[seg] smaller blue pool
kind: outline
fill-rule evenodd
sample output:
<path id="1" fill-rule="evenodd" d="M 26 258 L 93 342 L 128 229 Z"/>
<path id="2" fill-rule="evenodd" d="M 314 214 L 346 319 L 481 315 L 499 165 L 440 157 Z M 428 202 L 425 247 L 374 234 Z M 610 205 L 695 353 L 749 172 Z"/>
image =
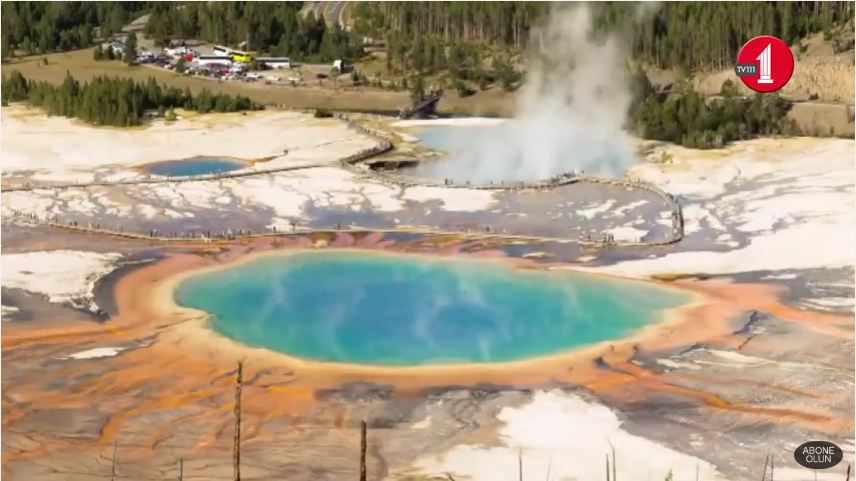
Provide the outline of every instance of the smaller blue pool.
<path id="1" fill-rule="evenodd" d="M 169 176 L 192 176 L 222 173 L 242 169 L 251 165 L 247 162 L 239 160 L 214 157 L 207 157 L 201 156 L 182 160 L 160 162 L 147 165 L 142 168 L 143 172 L 154 175 Z"/>

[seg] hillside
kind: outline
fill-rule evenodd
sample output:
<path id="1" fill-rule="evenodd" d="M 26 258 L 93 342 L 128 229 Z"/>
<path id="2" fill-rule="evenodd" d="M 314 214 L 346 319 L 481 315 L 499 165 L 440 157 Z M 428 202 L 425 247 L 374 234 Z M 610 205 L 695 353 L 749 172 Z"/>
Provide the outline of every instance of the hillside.
<path id="1" fill-rule="evenodd" d="M 426 88 L 438 85 L 448 91 L 440 106 L 443 111 L 479 115 L 512 115 L 516 108 L 516 90 L 523 80 L 527 38 L 548 10 L 548 3 L 456 2 L 453 7 L 434 2 L 409 2 L 403 5 L 360 3 L 347 5 L 351 33 L 325 21 L 317 14 L 335 6 L 343 10 L 345 2 L 254 4 L 250 2 L 199 3 L 188 9 L 176 4 L 107 2 L 95 9 L 85 2 L 78 7 L 23 6 L 16 3 L 4 4 L 4 52 L 35 53 L 74 49 L 94 40 L 94 32 L 116 32 L 117 22 L 147 19 L 141 43 L 154 48 L 171 38 L 195 39 L 210 44 L 248 42 L 251 49 L 315 64 L 327 72 L 332 58 L 355 59 L 356 72 L 332 82 L 319 81 L 285 89 L 246 84 L 214 85 L 210 82 L 171 77 L 169 73 L 145 68 L 124 69 L 118 65 L 95 64 L 80 53 L 50 55 L 50 65 L 38 65 L 22 59 L 13 62 L 29 78 L 60 81 L 68 69 L 81 80 L 99 74 L 123 74 L 139 79 L 152 75 L 197 92 L 197 84 L 232 94 L 245 94 L 258 101 L 305 108 L 345 108 L 395 110 L 406 105 L 419 82 Z M 617 32 L 627 40 L 635 63 L 644 65 L 651 83 L 662 88 L 689 74 L 698 93 L 717 96 L 725 80 L 734 80 L 731 63 L 744 39 L 760 33 L 773 33 L 792 42 L 797 60 L 795 74 L 781 95 L 799 102 L 789 115 L 807 132 L 841 135 L 853 134 L 854 68 L 852 44 L 852 2 L 807 2 L 770 5 L 725 3 L 712 5 L 672 1 L 657 8 L 644 5 L 598 4 L 592 8 L 593 36 Z M 357 46 L 367 36 L 376 39 L 371 49 Z M 697 28 L 710 18 L 715 28 Z M 142 17 L 133 12 L 149 11 Z M 743 95 L 751 94 L 740 85 Z"/>

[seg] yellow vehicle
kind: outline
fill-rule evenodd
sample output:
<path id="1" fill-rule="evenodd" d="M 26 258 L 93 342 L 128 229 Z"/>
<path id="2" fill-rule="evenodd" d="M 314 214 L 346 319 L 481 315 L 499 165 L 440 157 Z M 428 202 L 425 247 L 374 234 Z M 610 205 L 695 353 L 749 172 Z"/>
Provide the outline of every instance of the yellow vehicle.
<path id="1" fill-rule="evenodd" d="M 247 52 L 236 50 L 232 50 L 231 53 L 232 58 L 234 62 L 250 63 L 254 60 L 254 56 L 251 52 Z"/>
<path id="2" fill-rule="evenodd" d="M 231 57 L 233 61 L 238 62 L 247 63 L 251 63 L 255 57 L 255 53 L 236 50 L 223 46 L 219 45 L 215 45 L 213 49 L 213 54 L 216 56 L 226 56 Z"/>

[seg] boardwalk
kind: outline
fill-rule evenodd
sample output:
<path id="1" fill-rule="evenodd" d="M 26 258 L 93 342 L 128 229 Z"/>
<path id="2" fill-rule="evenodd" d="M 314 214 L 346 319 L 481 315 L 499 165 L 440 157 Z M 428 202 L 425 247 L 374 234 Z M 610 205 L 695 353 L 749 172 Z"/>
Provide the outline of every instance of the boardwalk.
<path id="1" fill-rule="evenodd" d="M 339 165 L 341 160 L 335 161 L 322 161 L 305 163 L 268 169 L 243 169 L 235 171 L 213 174 L 208 174 L 193 176 L 150 176 L 142 178 L 114 181 L 105 181 L 58 183 L 52 183 L 30 182 L 4 185 L 1 192 L 25 191 L 43 189 L 63 190 L 73 188 L 84 188 L 100 186 L 114 186 L 171 183 L 179 183 L 209 181 L 263 175 L 307 169 Z"/>
<path id="2" fill-rule="evenodd" d="M 369 180 L 401 187 L 424 186 L 486 190 L 551 189 L 580 182 L 614 185 L 632 189 L 643 189 L 653 192 L 666 203 L 671 213 L 672 236 L 666 241 L 648 242 L 640 240 L 617 240 L 607 233 L 581 238 L 544 237 L 540 235 L 509 232 L 489 226 L 477 231 L 471 230 L 451 231 L 435 228 L 384 229 L 348 227 L 342 230 L 341 226 L 293 232 L 303 234 L 318 232 L 373 232 L 384 233 L 401 232 L 436 235 L 464 235 L 477 238 L 541 242 L 545 241 L 572 242 L 590 246 L 613 247 L 647 247 L 668 245 L 682 241 L 684 234 L 684 222 L 681 208 L 675 198 L 655 185 L 635 179 L 605 179 L 583 175 L 580 171 L 559 175 L 544 181 L 529 183 L 508 183 L 481 185 L 460 184 L 381 173 L 360 169 L 357 174 Z M 27 183 L 3 186 L 2 192 L 25 191 L 41 189 L 59 190 L 100 186 L 110 186 L 211 181 L 338 165 L 348 170 L 356 170 L 355 166 L 369 158 L 388 152 L 394 148 L 387 134 L 366 127 L 352 120 L 344 114 L 336 113 L 336 118 L 347 123 L 349 127 L 378 141 L 376 145 L 341 159 L 330 161 L 312 162 L 270 169 L 248 169 L 217 174 L 183 177 L 164 177 L 156 176 L 137 179 L 83 183 Z M 57 215 L 53 217 L 14 213 L 13 217 L 56 228 L 163 243 L 198 241 L 230 240 L 284 234 L 275 230 L 264 232 L 253 232 L 241 229 L 228 229 L 219 233 L 192 231 L 165 237 L 153 232 L 143 233 L 127 231 L 123 228 L 80 223 L 63 219 Z M 435 92 L 437 98 L 443 94 Z"/>
<path id="3" fill-rule="evenodd" d="M 436 110 L 436 106 L 443 94 L 442 90 L 437 90 L 429 93 L 425 98 L 418 102 L 401 110 L 399 114 L 399 119 L 408 119 L 419 114 L 429 114 Z"/>
<path id="4" fill-rule="evenodd" d="M 147 233 L 130 231 L 120 228 L 89 223 L 83 224 L 78 222 L 21 214 L 16 214 L 13 218 L 25 220 L 34 224 L 76 232 L 139 240 L 157 244 L 218 243 L 281 236 L 307 235 L 333 233 L 375 233 L 388 234 L 399 233 L 454 236 L 487 241 L 492 240 L 569 243 L 593 247 L 653 247 L 674 244 L 677 240 L 657 242 L 639 242 L 602 239 L 593 240 L 579 238 L 559 237 L 507 232 L 492 232 L 488 227 L 484 230 L 464 229 L 455 231 L 436 228 L 403 226 L 396 228 L 376 228 L 356 226 L 337 226 L 287 231 L 272 229 L 261 232 L 242 229 L 230 229 L 221 232 L 199 231 L 178 232 L 174 235 L 166 236 L 153 231 Z"/>

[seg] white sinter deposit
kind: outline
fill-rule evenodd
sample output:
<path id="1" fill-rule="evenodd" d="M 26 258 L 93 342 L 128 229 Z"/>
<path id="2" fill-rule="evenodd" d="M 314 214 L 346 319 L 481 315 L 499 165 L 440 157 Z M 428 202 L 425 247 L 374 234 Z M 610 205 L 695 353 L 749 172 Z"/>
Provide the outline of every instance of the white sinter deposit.
<path id="1" fill-rule="evenodd" d="M 533 401 L 519 408 L 504 408 L 497 417 L 506 425 L 501 429 L 502 447 L 490 447 L 466 445 L 456 446 L 443 455 L 424 457 L 416 461 L 415 467 L 425 473 L 441 477 L 449 473 L 456 479 L 469 479 L 477 481 L 516 481 L 518 477 L 518 452 L 522 457 L 523 480 L 603 479 L 606 457 L 615 448 L 617 479 L 640 480 L 663 480 L 671 470 L 675 480 L 690 479 L 709 481 L 724 479 L 711 464 L 641 437 L 635 436 L 621 429 L 621 422 L 613 411 L 606 407 L 584 401 L 577 396 L 553 392 L 536 393 Z"/>
<path id="2" fill-rule="evenodd" d="M 341 122 L 330 119 L 320 120 L 307 115 L 293 112 L 259 112 L 248 114 L 219 114 L 208 116 L 194 116 L 171 124 L 154 123 L 143 129 L 94 128 L 60 117 L 46 117 L 22 106 L 2 108 L 3 175 L 7 176 L 17 171 L 36 171 L 35 180 L 90 182 L 96 173 L 112 173 L 115 178 L 131 176 L 136 171 L 114 173 L 123 169 L 134 168 L 146 163 L 203 156 L 255 159 L 275 157 L 267 162 L 258 164 L 258 168 L 272 168 L 319 161 L 332 161 L 377 144 L 373 139 L 358 134 Z"/>
<path id="3" fill-rule="evenodd" d="M 376 140 L 355 132 L 342 122 L 330 119 L 318 120 L 309 115 L 290 112 L 255 113 L 248 116 L 232 114 L 215 115 L 179 121 L 171 125 L 157 124 L 142 130 L 99 129 L 80 125 L 68 119 L 38 115 L 19 106 L 2 108 L 2 173 L 4 178 L 89 182 L 97 179 L 131 179 L 142 174 L 131 168 L 145 163 L 204 155 L 249 158 L 280 156 L 255 166 L 265 168 L 321 162 L 334 164 L 339 159 L 375 145 Z M 44 190 L 4 193 L 2 208 L 5 216 L 16 211 L 58 215 L 73 213 L 92 215 L 99 213 L 124 217 L 190 219 L 195 215 L 187 210 L 221 210 L 226 212 L 255 207 L 272 209 L 276 217 L 270 225 L 288 229 L 290 218 L 306 219 L 305 208 L 310 204 L 320 208 L 343 207 L 353 211 L 395 212 L 405 209 L 407 200 L 439 201 L 442 209 L 450 211 L 470 211 L 489 210 L 496 201 L 493 192 L 464 189 L 405 189 L 368 182 L 338 168 L 319 167 L 275 174 L 188 183 L 146 184 L 58 191 Z"/>
<path id="4" fill-rule="evenodd" d="M 800 138 L 780 140 L 765 139 L 737 144 L 720 152 L 705 153 L 669 146 L 676 163 L 669 165 L 641 164 L 634 169 L 633 175 L 656 183 L 679 198 L 682 205 L 688 235 L 701 232 L 725 245 L 735 244 L 738 236 L 746 246 L 727 250 L 680 252 L 650 259 L 630 261 L 598 269 L 603 272 L 638 277 L 661 273 L 697 273 L 720 274 L 769 270 L 774 271 L 823 268 L 852 268 L 856 262 L 856 220 L 854 188 L 854 144 L 853 140 Z M 854 285 L 851 272 L 848 285 Z"/>
<path id="5" fill-rule="evenodd" d="M 59 250 L 12 254 L 1 254 L 0 259 L 0 283 L 4 288 L 17 289 L 43 295 L 52 303 L 71 303 L 79 308 L 96 309 L 93 299 L 93 289 L 95 281 L 113 270 L 115 263 L 123 255 L 115 253 L 106 253 L 102 254 L 82 251 Z"/>
<path id="6" fill-rule="evenodd" d="M 106 357 L 112 357 L 117 355 L 122 352 L 125 348 L 115 347 L 97 347 L 99 348 L 94 348 L 61 357 L 58 359 L 65 360 L 81 360 L 94 359 Z"/>

